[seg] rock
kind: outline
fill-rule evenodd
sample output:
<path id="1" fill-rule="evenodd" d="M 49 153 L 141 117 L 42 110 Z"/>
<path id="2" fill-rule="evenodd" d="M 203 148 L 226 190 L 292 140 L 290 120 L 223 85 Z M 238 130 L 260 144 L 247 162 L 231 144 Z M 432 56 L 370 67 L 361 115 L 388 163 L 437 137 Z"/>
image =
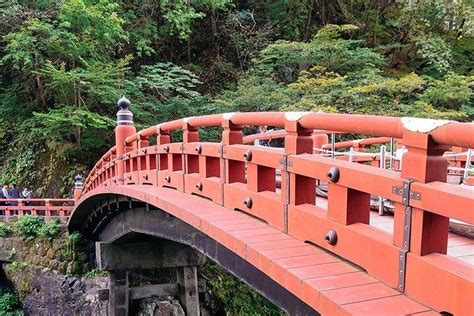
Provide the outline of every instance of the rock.
<path id="1" fill-rule="evenodd" d="M 56 252 L 53 248 L 49 248 L 46 254 L 46 256 L 49 260 L 53 260 L 55 257 Z"/>
<path id="2" fill-rule="evenodd" d="M 99 288 L 103 287 L 104 278 L 93 279 L 83 280 L 77 277 L 65 276 L 49 270 L 36 267 L 28 267 L 20 273 L 12 273 L 7 276 L 18 290 L 22 292 L 22 303 L 25 315 L 55 315 L 59 316 L 80 315 L 84 315 L 97 316 L 106 315 L 105 305 L 99 303 L 97 292 Z"/>
<path id="3" fill-rule="evenodd" d="M 67 267 L 67 273 L 70 274 L 80 274 L 82 271 L 82 263 L 78 261 L 74 261 L 70 263 L 69 263 Z"/>
<path id="4" fill-rule="evenodd" d="M 31 264 L 39 266 L 41 263 L 41 257 L 39 255 L 35 255 L 30 262 Z"/>
<path id="5" fill-rule="evenodd" d="M 59 261 L 57 260 L 52 260 L 51 262 L 50 260 L 49 268 L 53 270 L 57 271 L 59 267 Z"/>
<path id="6" fill-rule="evenodd" d="M 40 262 L 40 265 L 43 267 L 49 267 L 50 261 L 48 257 L 43 257 Z"/>
<path id="7" fill-rule="evenodd" d="M 67 270 L 67 263 L 63 262 L 60 262 L 58 265 L 58 269 L 57 269 L 60 274 L 65 274 Z"/>

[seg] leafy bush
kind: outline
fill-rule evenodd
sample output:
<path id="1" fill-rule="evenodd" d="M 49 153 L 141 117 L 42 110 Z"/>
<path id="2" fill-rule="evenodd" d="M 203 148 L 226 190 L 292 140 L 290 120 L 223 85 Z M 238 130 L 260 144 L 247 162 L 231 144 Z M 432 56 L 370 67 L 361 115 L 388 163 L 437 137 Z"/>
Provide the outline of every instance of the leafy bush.
<path id="1" fill-rule="evenodd" d="M 225 315 L 269 315 L 276 316 L 284 314 L 279 309 L 253 289 L 237 279 L 214 262 L 208 260 L 203 268 L 201 272 L 206 281 L 209 293 L 218 299 L 221 306 L 225 311 Z"/>
<path id="2" fill-rule="evenodd" d="M 91 279 L 97 277 L 103 277 L 107 276 L 107 273 L 105 271 L 98 269 L 92 269 L 84 274 L 84 277 L 87 279 Z"/>
<path id="3" fill-rule="evenodd" d="M 60 225 L 60 221 L 56 219 L 56 220 L 47 223 L 40 228 L 39 232 L 39 236 L 48 240 L 48 241 L 52 241 L 53 240 L 60 235 L 61 231 Z"/>
<path id="4" fill-rule="evenodd" d="M 465 76 L 452 73 L 448 73 L 443 80 L 434 80 L 422 95 L 421 99 L 426 102 L 431 104 L 436 107 L 439 107 L 458 110 L 464 108 L 473 107 L 471 101 L 474 96 L 473 90 L 474 86 L 474 76 Z"/>
<path id="5" fill-rule="evenodd" d="M 15 224 L 15 228 L 23 240 L 28 241 L 33 240 L 39 236 L 41 230 L 45 224 L 40 218 L 36 216 L 27 215 L 20 218 Z"/>
<path id="6" fill-rule="evenodd" d="M 13 228 L 9 226 L 4 223 L 0 223 L 0 237 L 7 237 L 13 232 Z"/>
<path id="7" fill-rule="evenodd" d="M 11 316 L 19 315 L 23 315 L 23 313 L 18 309 L 21 307 L 20 302 L 18 298 L 14 293 L 6 291 L 0 291 L 0 315 Z"/>

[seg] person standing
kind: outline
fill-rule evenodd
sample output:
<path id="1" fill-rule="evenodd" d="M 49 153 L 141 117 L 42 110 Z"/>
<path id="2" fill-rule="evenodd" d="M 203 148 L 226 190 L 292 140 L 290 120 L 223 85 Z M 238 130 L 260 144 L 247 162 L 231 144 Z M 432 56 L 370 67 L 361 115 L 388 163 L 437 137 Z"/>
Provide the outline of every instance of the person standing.
<path id="1" fill-rule="evenodd" d="M 10 197 L 9 190 L 8 191 L 8 186 L 9 185 L 5 184 L 2 189 L 2 193 L 4 198 L 7 199 L 11 198 Z M 5 202 L 5 205 L 9 205 L 9 202 Z"/>
<path id="2" fill-rule="evenodd" d="M 2 189 L 3 196 L 7 199 L 10 198 L 9 189 L 8 191 L 8 186 L 9 185 L 5 184 Z"/>
<path id="3" fill-rule="evenodd" d="M 4 198 L 6 198 L 3 193 L 3 189 L 0 189 L 0 200 L 6 199 Z M 1 201 L 0 202 L 0 204 L 1 206 L 6 205 L 5 202 Z M 1 184 L 0 187 L 3 187 Z"/>
<path id="4" fill-rule="evenodd" d="M 31 191 L 30 191 L 25 187 L 23 191 L 22 192 L 22 198 L 27 199 L 27 200 L 32 198 L 32 196 Z M 25 205 L 27 206 L 31 206 L 31 201 L 25 201 Z"/>
<path id="5" fill-rule="evenodd" d="M 18 199 L 20 198 L 20 194 L 19 190 L 16 185 L 16 183 L 12 183 L 11 189 L 9 193 L 9 195 L 11 199 Z M 15 206 L 19 204 L 18 203 L 17 201 L 10 203 Z"/>

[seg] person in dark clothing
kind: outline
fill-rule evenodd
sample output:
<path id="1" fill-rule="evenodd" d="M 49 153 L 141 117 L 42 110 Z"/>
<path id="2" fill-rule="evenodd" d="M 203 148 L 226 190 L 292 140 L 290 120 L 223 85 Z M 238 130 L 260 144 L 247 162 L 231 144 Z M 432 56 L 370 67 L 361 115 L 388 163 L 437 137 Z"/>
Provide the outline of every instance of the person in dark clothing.
<path id="1" fill-rule="evenodd" d="M 1 200 L 6 198 L 3 193 L 3 190 L 0 189 L 0 206 L 2 206 L 6 205 L 4 201 L 1 201 Z M 4 186 L 2 185 L 0 185 L 0 188 Z"/>
<path id="2" fill-rule="evenodd" d="M 11 199 L 18 199 L 20 198 L 20 194 L 19 190 L 16 185 L 17 184 L 13 183 L 9 193 Z M 18 202 L 12 202 L 13 207 L 18 205 Z"/>

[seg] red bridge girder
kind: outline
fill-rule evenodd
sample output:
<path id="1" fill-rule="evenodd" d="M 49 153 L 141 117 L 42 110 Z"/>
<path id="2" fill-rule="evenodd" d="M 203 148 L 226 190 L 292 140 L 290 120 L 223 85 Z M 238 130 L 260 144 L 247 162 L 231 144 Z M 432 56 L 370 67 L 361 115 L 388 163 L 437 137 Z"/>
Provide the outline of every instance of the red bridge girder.
<path id="1" fill-rule="evenodd" d="M 313 113 L 236 113 L 194 117 L 159 124 L 136 133 L 134 127 L 129 125 L 118 125 L 116 129 L 117 144 L 99 160 L 85 181 L 83 189 L 76 192 L 78 200 L 76 207 L 91 197 L 108 192 L 117 192 L 152 204 L 154 191 L 157 207 L 162 206 L 156 188 L 163 194 L 177 195 L 171 189 L 210 199 L 218 208 L 210 216 L 217 216 L 219 209 L 240 210 L 264 222 L 262 229 L 273 229 L 292 239 L 317 245 L 359 266 L 388 287 L 394 289 L 436 311 L 445 311 L 458 315 L 467 315 L 473 312 L 472 298 L 474 294 L 474 271 L 473 266 L 447 255 L 449 218 L 474 225 L 474 192 L 472 187 L 455 185 L 446 183 L 448 160 L 442 155 L 452 146 L 474 148 L 474 124 L 468 123 L 360 115 Z M 407 149 L 400 172 L 314 155 L 312 134 L 314 129 L 401 139 Z M 284 128 L 284 149 L 245 145 L 242 130 L 243 125 L 264 125 Z M 369 225 L 370 195 L 382 196 L 395 204 L 393 235 Z M 221 143 L 199 142 L 199 128 L 218 126 L 223 128 Z M 318 205 L 315 188 L 318 181 L 328 181 L 327 209 Z M 295 294 L 317 310 L 323 302 L 303 290 Z M 198 228 L 203 222 L 177 211 L 174 215 Z M 183 130 L 183 142 L 172 143 L 171 131 Z M 337 233 L 337 243 L 327 242 L 326 235 L 331 229 Z M 398 303 L 387 298 L 387 306 L 393 306 L 395 312 Z M 275 177 L 279 172 L 281 176 L 279 188 Z M 150 145 L 151 138 L 156 138 L 156 145 Z M 71 221 L 77 227 L 73 213 Z M 199 208 L 193 211 L 198 217 Z"/>

